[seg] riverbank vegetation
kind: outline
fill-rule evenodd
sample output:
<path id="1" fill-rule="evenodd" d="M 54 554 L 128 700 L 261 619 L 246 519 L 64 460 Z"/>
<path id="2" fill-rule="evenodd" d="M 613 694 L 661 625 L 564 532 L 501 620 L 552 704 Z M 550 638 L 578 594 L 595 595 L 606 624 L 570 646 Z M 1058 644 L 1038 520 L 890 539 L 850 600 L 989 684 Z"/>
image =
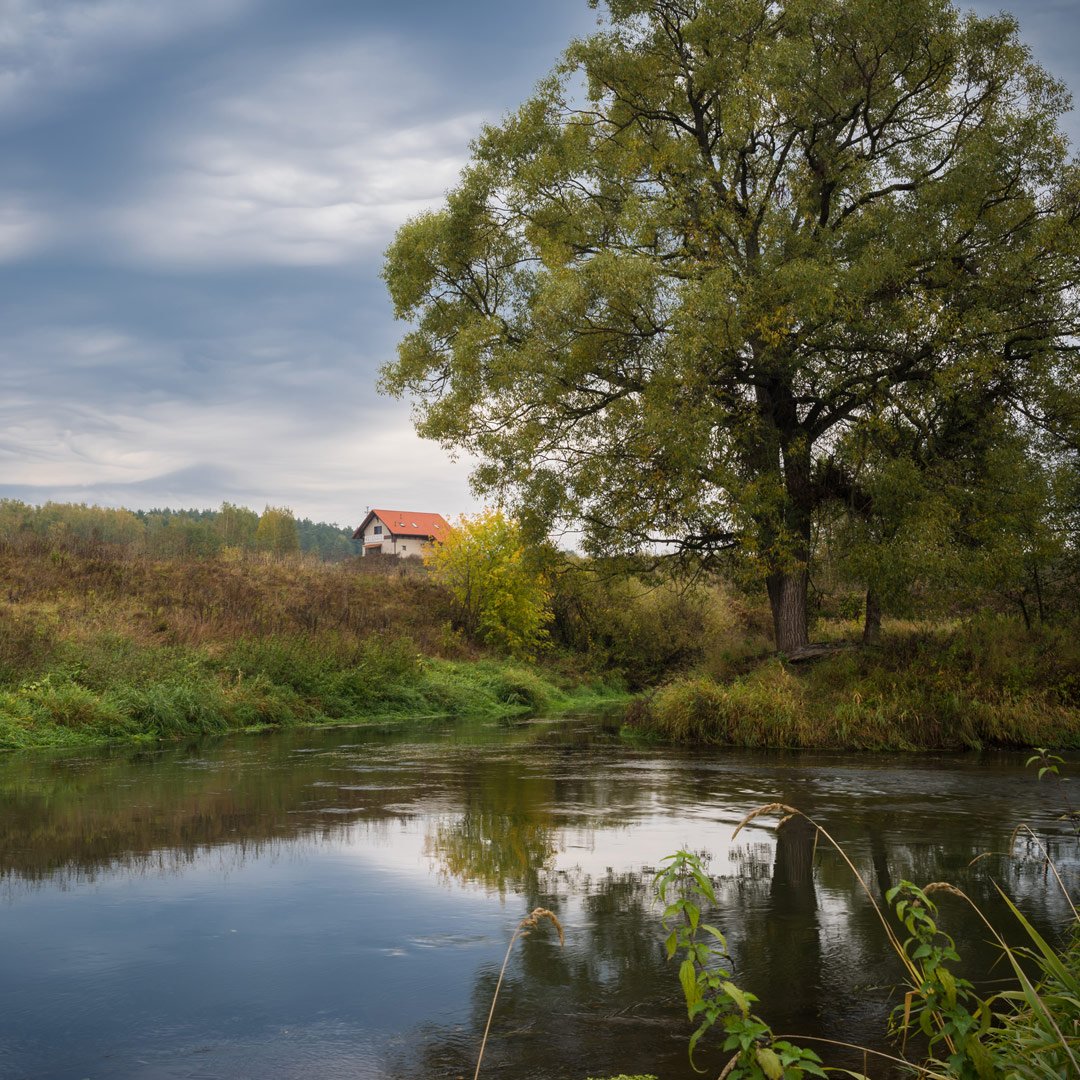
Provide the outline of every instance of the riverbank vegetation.
<path id="1" fill-rule="evenodd" d="M 648 737 L 739 746 L 898 749 L 1080 745 L 1080 641 L 1069 591 L 1070 561 L 1042 566 L 1040 604 L 1025 622 L 1009 586 L 975 588 L 965 575 L 924 571 L 886 595 L 891 612 L 879 629 L 880 645 L 861 645 L 866 613 L 842 559 L 822 543 L 815 637 L 836 648 L 811 662 L 793 663 L 772 649 L 769 610 L 740 581 L 738 565 L 675 579 L 641 563 L 596 561 L 528 545 L 504 520 L 497 544 L 458 545 L 446 566 L 373 558 L 328 562 L 313 554 L 261 552 L 227 546 L 214 554 L 158 556 L 111 537 L 128 512 L 95 508 L 51 509 L 56 520 L 92 522 L 90 530 L 35 528 L 0 506 L 0 578 L 0 746 L 71 745 L 110 739 L 165 738 L 259 726 L 479 712 L 492 716 L 570 706 L 628 690 L 638 696 L 627 717 L 630 732 Z M 492 579 L 499 583 L 494 606 L 485 606 Z"/>
<path id="2" fill-rule="evenodd" d="M 1054 875 L 1047 878 L 1049 888 L 1060 888 L 1072 917 L 1057 940 L 1047 942 L 998 885 L 996 889 L 1020 931 L 1022 944 L 1015 946 L 1013 931 L 995 925 L 969 895 L 951 883 L 938 881 L 921 887 L 905 880 L 887 890 L 880 903 L 835 838 L 796 808 L 777 803 L 755 809 L 742 820 L 734 834 L 761 815 L 780 814 L 780 828 L 802 831 L 804 844 L 833 846 L 857 880 L 902 968 L 906 993 L 889 1018 L 892 1052 L 864 1050 L 862 1071 L 836 1070 L 866 1080 L 883 1067 L 928 1080 L 989 1080 L 996 1077 L 1060 1077 L 1080 1074 L 1080 918 L 1069 892 L 1034 831 L 1025 826 Z M 734 985 L 724 933 L 701 919 L 717 898 L 700 856 L 682 850 L 668 858 L 657 878 L 657 894 L 663 906 L 668 959 L 681 959 L 678 976 L 694 1031 L 689 1044 L 691 1063 L 703 1037 L 712 1036 L 727 1059 L 719 1075 L 752 1080 L 781 1080 L 785 1077 L 827 1076 L 821 1057 L 831 1050 L 859 1051 L 859 1047 L 834 1040 L 775 1035 L 765 1021 L 753 1012 L 759 998 Z M 1007 974 L 1005 990 L 999 977 L 988 996 L 960 973 L 961 955 L 940 921 L 935 896 L 956 898 L 971 910 L 1000 950 Z M 791 1040 L 814 1042 L 816 1049 L 801 1047 Z"/>
<path id="3" fill-rule="evenodd" d="M 593 702 L 616 693 L 617 682 L 561 669 L 556 663 L 537 669 L 477 646 L 452 628 L 448 595 L 416 566 L 401 570 L 372 559 L 330 564 L 310 557 L 236 552 L 198 558 L 154 559 L 102 541 L 92 545 L 30 535 L 15 543 L 0 543 L 0 577 L 6 590 L 0 610 L 0 748 L 84 744 L 114 739 L 172 738 L 261 726 L 463 714 L 512 715 Z"/>
<path id="4" fill-rule="evenodd" d="M 842 649 L 806 665 L 791 665 L 772 657 L 746 673 L 729 677 L 726 669 L 715 675 L 707 666 L 672 680 L 634 705 L 629 720 L 635 730 L 668 739 L 760 748 L 947 749 L 1043 745 L 1080 748 L 1080 650 L 1075 625 L 1024 628 L 1017 620 L 986 615 L 971 619 L 928 624 L 886 624 L 886 646 Z"/>
<path id="5" fill-rule="evenodd" d="M 633 1 L 597 4 L 601 31 L 571 44 L 531 98 L 475 139 L 470 160 L 443 204 L 401 225 L 383 272 L 403 332 L 382 388 L 412 401 L 419 434 L 475 456 L 474 487 L 509 507 L 536 542 L 560 529 L 576 530 L 592 567 L 624 566 L 623 580 L 554 585 L 552 638 L 621 670 L 634 685 L 666 684 L 636 712 L 637 727 L 667 737 L 758 746 L 967 747 L 1037 742 L 1076 745 L 1080 566 L 1080 389 L 1075 342 L 1080 328 L 1080 169 L 1060 132 L 1069 94 L 1036 62 L 1011 16 L 965 17 L 951 2 L 837 3 L 820 19 L 801 4 L 754 5 Z M 690 601 L 643 598 L 664 563 L 691 582 Z M 866 647 L 793 669 L 841 634 Z"/>
<path id="6" fill-rule="evenodd" d="M 531 98 L 475 138 L 470 159 L 443 203 L 403 224 L 387 252 L 384 275 L 402 330 L 396 359 L 383 367 L 383 388 L 412 401 L 419 434 L 475 456 L 474 488 L 506 504 L 536 533 L 577 528 L 589 554 L 609 556 L 662 552 L 701 562 L 733 554 L 752 567 L 778 650 L 792 655 L 811 640 L 818 534 L 845 535 L 872 616 L 897 577 L 966 551 L 990 578 L 1019 558 L 1037 565 L 1076 524 L 1080 400 L 1075 342 L 1080 328 L 1080 163 L 1072 159 L 1061 123 L 1070 103 L 1066 87 L 1036 63 L 1011 15 L 969 16 L 948 0 L 839 2 L 821 13 L 801 2 L 742 5 L 726 0 L 597 2 L 600 29 L 568 46 Z"/>

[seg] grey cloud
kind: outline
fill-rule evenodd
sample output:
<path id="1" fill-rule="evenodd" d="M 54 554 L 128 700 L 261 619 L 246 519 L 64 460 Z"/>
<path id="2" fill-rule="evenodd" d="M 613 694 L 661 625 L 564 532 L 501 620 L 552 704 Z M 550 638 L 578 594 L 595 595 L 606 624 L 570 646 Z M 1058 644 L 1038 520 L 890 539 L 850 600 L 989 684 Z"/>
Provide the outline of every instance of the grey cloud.
<path id="1" fill-rule="evenodd" d="M 542 8 L 495 3 L 375 5 L 346 0 L 86 0 L 0 0 L 0 63 L 16 72 L 0 85 L 0 123 L 13 133 L 0 169 L 0 495 L 135 506 L 287 503 L 304 516 L 351 523 L 366 504 L 402 503 L 452 514 L 477 508 L 467 486 L 468 461 L 451 462 L 439 447 L 416 439 L 406 404 L 377 398 L 374 377 L 399 336 L 379 276 L 380 252 L 404 218 L 443 199 L 481 123 L 517 105 L 574 32 L 586 32 L 592 19 L 584 0 L 555 0 Z M 1076 83 L 1076 63 L 1064 55 L 1076 38 L 1080 11 L 1048 0 L 1020 9 L 1023 31 L 1050 68 Z"/>
<path id="2" fill-rule="evenodd" d="M 437 203 L 455 181 L 483 117 L 436 105 L 437 88 L 418 61 L 395 42 L 379 41 L 316 49 L 248 75 L 248 82 L 236 86 L 232 75 L 217 95 L 203 98 L 194 111 L 159 133 L 155 152 L 158 166 L 123 204 L 101 215 L 102 234 L 132 261 L 184 266 L 261 265 L 315 266 L 349 263 L 382 248 L 403 219 Z"/>
<path id="3" fill-rule="evenodd" d="M 4 0 L 0 5 L 0 115 L 23 121 L 48 110 L 69 93 L 118 76 L 118 57 L 169 42 L 198 30 L 236 18 L 250 6 L 249 0 L 116 0 Z"/>

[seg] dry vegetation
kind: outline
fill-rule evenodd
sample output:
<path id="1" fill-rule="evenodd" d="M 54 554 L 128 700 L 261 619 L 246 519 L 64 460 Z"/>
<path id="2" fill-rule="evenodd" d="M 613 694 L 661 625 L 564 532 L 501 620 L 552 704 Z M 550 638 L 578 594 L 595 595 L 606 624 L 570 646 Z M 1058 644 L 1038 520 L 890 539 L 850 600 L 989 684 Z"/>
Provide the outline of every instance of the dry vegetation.
<path id="1" fill-rule="evenodd" d="M 887 623 L 883 646 L 838 651 L 811 664 L 794 666 L 773 658 L 732 679 L 706 664 L 669 682 L 634 706 L 631 722 L 638 730 L 671 739 L 753 747 L 884 749 L 975 749 L 990 746 L 1031 746 L 1080 747 L 1080 650 L 1074 626 L 1040 626 L 1025 628 L 1019 619 L 985 615 L 966 620 L 933 624 Z M 826 636 L 844 632 L 843 623 L 824 627 Z"/>
<path id="2" fill-rule="evenodd" d="M 372 559 L 327 563 L 309 556 L 277 556 L 229 549 L 211 556 L 154 558 L 122 544 L 25 532 L 0 539 L 0 748 L 74 744 L 111 739 L 174 737 L 257 726 L 475 712 L 495 714 L 548 707 L 626 687 L 645 692 L 630 710 L 630 729 L 669 739 L 744 746 L 900 749 L 1035 745 L 1080 747 L 1080 637 L 1068 618 L 1026 626 L 1020 618 L 993 611 L 924 623 L 887 621 L 882 647 L 844 650 L 811 664 L 791 666 L 772 655 L 766 611 L 729 586 L 658 584 L 565 559 L 551 568 L 551 646 L 538 665 L 514 664 L 473 643 L 456 625 L 451 597 L 415 562 Z M 834 641 L 857 638 L 859 626 L 834 607 L 815 629 L 815 637 Z"/>
<path id="3" fill-rule="evenodd" d="M 209 558 L 156 560 L 104 544 L 78 548 L 26 543 L 0 549 L 0 572 L 6 588 L 0 610 L 0 748 L 75 744 L 118 738 L 173 737 L 259 726 L 472 712 L 509 713 L 569 702 L 568 682 L 484 654 L 450 630 L 447 596 L 417 568 L 369 560 L 330 564 L 299 556 L 285 558 L 236 553 Z"/>

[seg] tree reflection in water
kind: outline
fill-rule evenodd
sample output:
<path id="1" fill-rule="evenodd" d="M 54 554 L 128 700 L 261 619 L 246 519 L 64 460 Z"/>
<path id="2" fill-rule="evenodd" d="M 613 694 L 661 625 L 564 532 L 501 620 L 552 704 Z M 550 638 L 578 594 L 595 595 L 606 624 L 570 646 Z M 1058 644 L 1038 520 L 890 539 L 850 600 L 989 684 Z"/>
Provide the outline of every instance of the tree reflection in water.
<path id="1" fill-rule="evenodd" d="M 1052 930 L 1063 909 L 1037 860 L 988 859 L 968 870 L 973 854 L 1005 847 L 1018 811 L 1043 814 L 1054 855 L 1075 882 L 1078 860 L 1074 837 L 1053 831 L 1051 801 L 1013 759 L 913 760 L 631 750 L 612 743 L 582 721 L 575 726 L 438 728 L 423 737 L 414 732 L 298 732 L 155 753 L 125 751 L 72 757 L 14 756 L 0 762 L 0 876 L 15 890 L 49 890 L 92 878 L 120 880 L 149 871 L 182 878 L 194 868 L 240 876 L 248 865 L 288 894 L 301 920 L 312 901 L 302 872 L 285 882 L 259 864 L 349 859 L 381 876 L 355 879 L 390 904 L 406 901 L 422 937 L 431 887 L 473 898 L 461 933 L 483 938 L 485 948 L 440 952 L 438 962 L 461 971 L 459 1000 L 434 1000 L 430 1014 L 396 1033 L 362 1028 L 364 1004 L 343 995 L 337 1023 L 365 1054 L 379 1053 L 378 1075 L 398 1079 L 470 1075 L 505 943 L 519 918 L 536 906 L 553 909 L 568 930 L 565 951 L 542 934 L 516 945 L 495 1018 L 484 1073 L 573 1078 L 650 1071 L 671 1080 L 694 1076 L 685 1055 L 689 1028 L 673 967 L 666 963 L 653 888 L 652 864 L 681 844 L 710 853 L 719 904 L 705 916 L 728 934 L 737 983 L 761 997 L 759 1011 L 777 1031 L 879 1042 L 896 972 L 874 912 L 844 863 L 797 818 L 776 832 L 762 821 L 731 845 L 732 827 L 750 808 L 779 799 L 804 809 L 832 831 L 877 894 L 902 877 L 924 882 L 949 877 L 999 915 L 990 879 L 1000 879 L 1039 925 Z M 994 958 L 979 930 L 943 900 L 942 911 L 974 978 L 984 977 Z M 385 994 L 380 977 L 392 971 L 367 955 L 366 968 L 349 978 L 350 994 Z M 274 1013 L 275 987 L 250 986 L 258 1011 L 283 1030 L 292 1018 Z M 393 850 L 406 842 L 427 877 Z M 330 951 L 305 962 L 334 967 Z M 389 952 L 402 941 L 379 942 Z M 324 949 L 340 947 L 328 934 Z"/>

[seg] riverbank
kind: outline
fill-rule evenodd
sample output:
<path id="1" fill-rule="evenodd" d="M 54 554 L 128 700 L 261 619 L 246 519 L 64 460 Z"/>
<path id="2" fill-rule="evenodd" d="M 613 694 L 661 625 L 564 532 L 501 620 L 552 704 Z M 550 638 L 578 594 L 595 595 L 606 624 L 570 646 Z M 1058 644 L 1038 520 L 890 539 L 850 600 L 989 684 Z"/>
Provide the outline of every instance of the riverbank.
<path id="1" fill-rule="evenodd" d="M 298 641 L 249 642 L 219 654 L 206 650 L 176 649 L 148 654 L 119 639 L 103 643 L 124 673 L 115 677 L 100 666 L 65 665 L 14 688 L 0 691 L 0 750 L 98 745 L 110 742 L 148 742 L 273 727 L 312 726 L 467 715 L 497 718 L 598 707 L 626 698 L 617 686 L 598 681 L 570 683 L 551 674 L 496 660 L 450 661 L 423 656 L 405 639 L 384 643 L 377 639 L 332 649 L 325 640 L 314 646 Z"/>
<path id="2" fill-rule="evenodd" d="M 0 749 L 90 745 L 113 741 L 152 741 L 259 728 L 474 714 L 493 718 L 585 707 L 617 699 L 623 693 L 618 679 L 583 675 L 567 665 L 525 666 L 476 648 L 452 631 L 445 594 L 421 573 L 375 572 L 356 562 L 331 565 L 304 559 L 221 558 L 193 560 L 151 560 L 102 551 L 85 555 L 59 549 L 48 553 L 0 556 L 0 577 L 7 589 L 0 607 Z"/>
<path id="3" fill-rule="evenodd" d="M 1072 628 L 1043 626 L 1027 629 L 1014 620 L 984 618 L 942 625 L 893 624 L 881 646 L 845 648 L 806 664 L 792 665 L 771 657 L 745 672 L 719 679 L 704 669 L 674 679 L 632 705 L 626 730 L 635 736 L 681 742 L 768 749 L 907 750 L 950 750 L 1027 747 L 1080 748 L 1080 645 Z"/>
<path id="4" fill-rule="evenodd" d="M 758 613 L 717 582 L 696 592 L 566 575 L 560 582 L 551 646 L 540 663 L 528 665 L 497 656 L 455 631 L 449 596 L 417 565 L 358 560 L 331 565 L 302 557 L 272 558 L 237 553 L 213 558 L 154 560 L 103 545 L 90 550 L 0 551 L 0 749 L 168 739 L 256 728 L 474 714 L 493 717 L 580 708 L 616 701 L 629 703 L 627 730 L 633 737 L 754 748 L 921 750 L 1040 746 L 1080 749 L 1080 628 L 1072 624 L 1026 626 L 997 614 L 933 624 L 885 622 L 883 645 L 842 650 L 820 660 L 791 666 L 771 655 Z M 835 642 L 858 634 L 855 622 L 819 621 L 813 636 Z"/>

